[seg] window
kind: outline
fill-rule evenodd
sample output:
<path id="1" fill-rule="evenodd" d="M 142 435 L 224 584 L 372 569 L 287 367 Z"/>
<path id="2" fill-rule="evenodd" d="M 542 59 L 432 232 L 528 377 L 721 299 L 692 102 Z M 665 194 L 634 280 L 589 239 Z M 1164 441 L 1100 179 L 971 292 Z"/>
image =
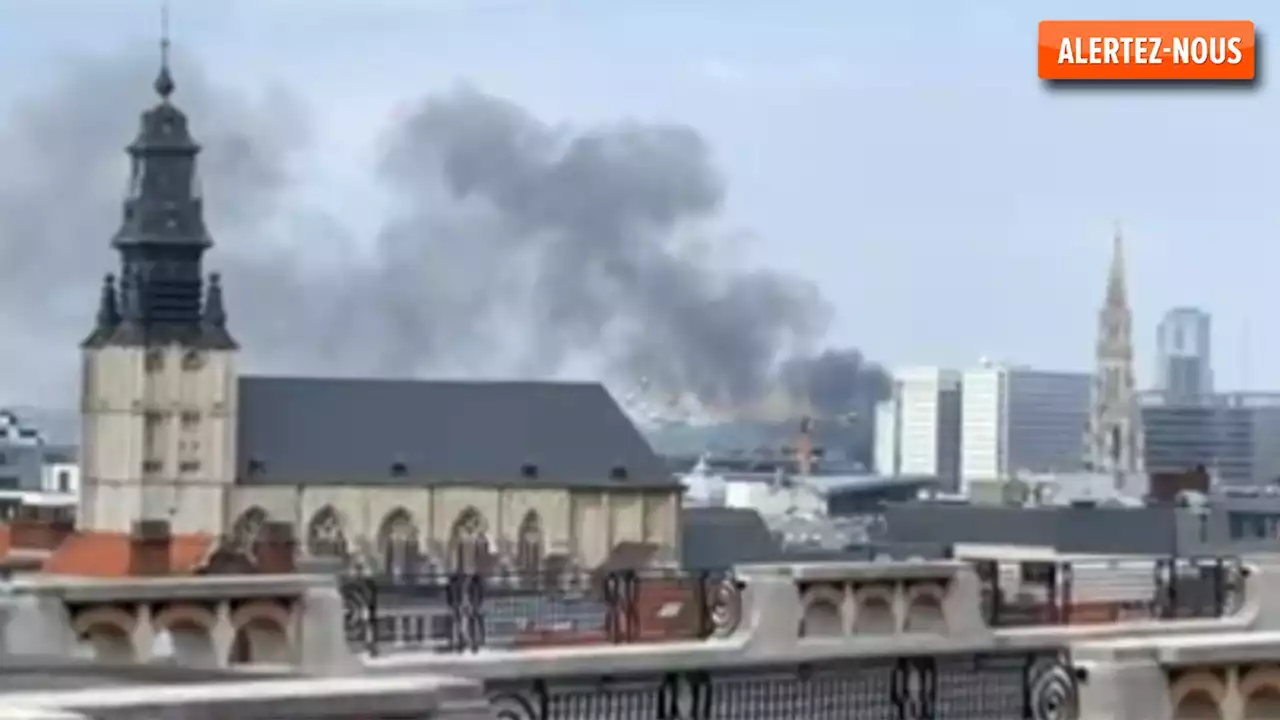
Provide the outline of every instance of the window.
<path id="1" fill-rule="evenodd" d="M 153 473 L 161 471 L 163 467 L 162 461 L 158 460 L 145 460 L 142 465 L 144 473 Z"/>
<path id="2" fill-rule="evenodd" d="M 191 460 L 188 460 L 180 462 L 179 467 L 180 472 L 187 473 L 197 472 L 200 468 L 200 464 L 199 461 Z"/>
<path id="3" fill-rule="evenodd" d="M 198 412 L 192 411 L 184 411 L 181 415 L 181 423 L 184 430 L 190 430 L 195 428 L 199 423 L 200 416 Z"/>
<path id="4" fill-rule="evenodd" d="M 57 488 L 59 492 L 67 493 L 71 491 L 71 474 L 69 470 L 62 469 L 57 471 L 56 476 L 56 480 Z"/>
<path id="5" fill-rule="evenodd" d="M 182 363 L 183 369 L 187 371 L 195 371 L 199 370 L 204 366 L 205 360 L 203 355 L 199 351 L 192 350 L 185 353 Z"/>
<path id="6" fill-rule="evenodd" d="M 148 373 L 155 373 L 160 372 L 163 368 L 163 353 L 159 350 L 151 350 L 146 354 L 145 361 L 145 368 Z"/>

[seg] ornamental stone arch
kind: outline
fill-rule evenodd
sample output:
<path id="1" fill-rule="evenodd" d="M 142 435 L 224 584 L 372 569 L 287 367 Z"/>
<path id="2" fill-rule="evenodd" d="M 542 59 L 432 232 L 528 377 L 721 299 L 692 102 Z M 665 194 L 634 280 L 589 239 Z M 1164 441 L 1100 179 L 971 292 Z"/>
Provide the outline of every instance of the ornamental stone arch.
<path id="1" fill-rule="evenodd" d="M 202 668 L 218 667 L 222 664 L 215 648 L 214 635 L 217 625 L 217 616 L 208 608 L 193 604 L 184 603 L 166 606 L 154 615 L 152 623 L 156 633 L 152 650 L 153 655 L 162 658 L 169 657 L 183 666 Z"/>
<path id="2" fill-rule="evenodd" d="M 853 595 L 854 603 L 853 634 L 895 634 L 898 628 L 894 589 L 890 586 L 879 584 L 872 584 L 856 588 Z"/>
<path id="3" fill-rule="evenodd" d="M 839 587 L 830 585 L 818 585 L 806 588 L 801 599 L 803 614 L 799 633 L 801 637 L 837 637 L 846 635 L 848 625 L 846 595 Z"/>
<path id="4" fill-rule="evenodd" d="M 133 636 L 137 625 L 137 616 L 121 608 L 113 606 L 100 606 L 76 613 L 72 620 L 72 627 L 77 643 L 76 654 L 94 660 L 113 663 L 131 663 L 137 661 L 138 655 Z"/>
<path id="5" fill-rule="evenodd" d="M 948 627 L 945 611 L 947 592 L 945 587 L 936 583 L 920 583 L 909 586 L 906 590 L 904 599 L 905 611 L 903 623 L 903 632 L 911 632 L 944 633 Z"/>
<path id="6" fill-rule="evenodd" d="M 1241 677 L 1237 686 L 1237 692 L 1243 712 L 1243 720 L 1273 720 L 1280 717 L 1280 668 L 1274 665 L 1269 665 L 1251 669 Z"/>
<path id="7" fill-rule="evenodd" d="M 1219 675 L 1209 671 L 1194 671 L 1177 677 L 1169 685 L 1169 705 L 1172 709 L 1174 720 L 1221 720 L 1223 716 L 1222 708 L 1228 694 L 1225 682 Z"/>
<path id="8" fill-rule="evenodd" d="M 279 603 L 265 600 L 254 600 L 239 606 L 231 615 L 234 637 L 227 662 L 231 664 L 290 664 L 295 656 L 290 630 L 294 618 L 289 609 Z"/>

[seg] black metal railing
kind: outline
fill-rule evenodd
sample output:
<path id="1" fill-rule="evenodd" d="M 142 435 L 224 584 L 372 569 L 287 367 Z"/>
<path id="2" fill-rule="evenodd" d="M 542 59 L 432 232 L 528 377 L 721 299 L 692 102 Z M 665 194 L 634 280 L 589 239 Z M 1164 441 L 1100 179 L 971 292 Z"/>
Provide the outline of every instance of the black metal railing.
<path id="1" fill-rule="evenodd" d="M 728 571 L 611 570 L 592 573 L 568 573 L 560 576 L 478 573 L 354 576 L 341 579 L 347 640 L 373 655 L 397 649 L 441 652 L 475 652 L 482 648 L 653 642 L 700 639 L 731 634 L 740 622 L 742 583 Z"/>
<path id="2" fill-rule="evenodd" d="M 1068 654 L 1055 648 L 1026 651 L 826 660 L 796 664 L 772 663 L 765 667 L 736 666 L 731 668 L 658 669 L 646 674 L 600 672 L 598 676 L 582 677 L 527 678 L 489 683 L 486 687 L 495 716 L 504 720 L 623 720 L 629 718 L 663 718 L 669 720 L 982 720 L 1078 720 L 1078 689 L 1084 675 L 1075 669 Z"/>
<path id="3" fill-rule="evenodd" d="M 1001 563 L 995 560 L 970 560 L 981 582 L 983 611 L 989 625 L 999 627 L 1056 624 L 1113 622 L 1140 618 L 1163 619 L 1214 618 L 1235 614 L 1243 601 L 1247 569 L 1239 558 L 1217 557 L 1061 561 L 1033 561 L 1016 563 L 1018 579 L 1014 588 L 1002 578 Z M 1091 590 L 1082 590 L 1084 571 L 1092 575 L 1086 580 Z M 1101 586 L 1112 585 L 1110 590 L 1100 591 Z M 1141 568 L 1149 564 L 1149 573 Z"/>

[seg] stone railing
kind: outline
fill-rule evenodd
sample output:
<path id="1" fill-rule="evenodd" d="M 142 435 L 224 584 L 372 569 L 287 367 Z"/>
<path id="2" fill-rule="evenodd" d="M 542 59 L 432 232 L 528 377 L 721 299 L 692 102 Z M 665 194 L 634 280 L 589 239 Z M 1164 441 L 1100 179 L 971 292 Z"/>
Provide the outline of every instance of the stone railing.
<path id="1" fill-rule="evenodd" d="M 172 718 L 235 718 L 239 720 L 316 720 L 327 717 L 336 720 L 419 718 L 423 720 L 493 720 L 493 713 L 477 682 L 441 677 L 402 677 L 388 678 L 295 679 L 226 683 L 169 685 L 27 693 L 0 693 L 0 720 L 135 720 L 141 717 Z"/>
<path id="2" fill-rule="evenodd" d="M 1280 634 L 1280 582 L 1272 572 L 1240 573 L 1243 591 L 1227 617 L 1164 618 L 1160 612 L 1106 623 L 992 627 L 984 602 L 985 579 L 966 561 L 896 563 L 826 563 L 744 566 L 725 574 L 606 578 L 562 597 L 596 597 L 627 611 L 604 614 L 582 643 L 488 644 L 471 637 L 445 654 L 435 645 L 368 645 L 368 634 L 345 639 L 339 628 L 368 630 L 377 616 L 342 593 L 333 578 L 290 578 L 297 588 L 291 631 L 302 652 L 297 664 L 314 673 L 466 678 L 493 707 L 499 720 L 622 720 L 633 717 L 742 720 L 873 718 L 996 720 L 1069 720 L 1092 717 L 1142 719 L 1150 708 L 1137 694 L 1144 687 L 1163 692 L 1170 711 L 1207 693 L 1235 720 L 1248 704 L 1226 704 L 1229 690 L 1252 698 L 1259 655 L 1237 655 L 1219 667 L 1188 655 L 1195 648 L 1213 648 L 1226 638 Z M 30 587 L 8 609 L 43 609 L 46 627 L 11 621 L 9 635 L 31 644 L 66 608 L 91 601 L 164 605 L 160 581 L 174 585 L 177 598 L 247 596 L 230 607 L 267 591 L 251 581 L 237 590 L 230 579 L 187 578 L 139 583 L 67 585 L 60 590 Z M 432 598 L 473 603 L 471 620 L 488 621 L 483 606 L 496 596 L 438 584 L 399 587 Z M 1203 692 L 1187 690 L 1205 667 L 1221 681 Z M 1138 714 L 1103 715 L 1109 704 Z M 412 602 L 391 608 L 416 609 Z"/>
<path id="3" fill-rule="evenodd" d="M 740 630 L 742 596 L 752 582 L 788 581 L 803 611 L 795 632 L 804 637 L 891 635 L 902 632 L 950 634 L 975 624 L 994 630 L 1090 625 L 1098 628 L 1167 621 L 1211 620 L 1233 617 L 1242 607 L 1249 570 L 1236 559 L 1193 559 L 1113 558 L 1099 560 L 1011 562 L 996 561 L 876 563 L 843 562 L 741 566 L 731 571 L 688 573 L 671 570 L 622 570 L 548 578 L 467 574 L 346 578 L 341 582 L 346 606 L 344 629 L 355 651 L 372 656 L 425 650 L 454 653 L 560 646 L 683 642 L 728 636 Z"/>
<path id="4" fill-rule="evenodd" d="M 1071 654 L 1074 645 L 1130 636 L 1147 643 L 1165 636 L 1212 638 L 1275 622 L 1280 615 L 1261 600 L 1267 594 L 1280 599 L 1276 578 L 1256 573 L 1247 575 L 1239 610 L 1226 618 L 1165 619 L 1148 616 L 1109 623 L 1002 628 L 989 626 L 982 602 L 983 582 L 971 566 L 963 562 L 839 563 L 738 567 L 734 580 L 742 589 L 733 631 L 696 640 L 476 652 L 446 655 L 430 651 L 389 653 L 363 660 L 369 673 L 447 672 L 481 680 L 504 720 L 559 720 L 651 717 L 744 720 L 858 718 L 918 718 L 966 720 L 1068 720 L 1093 716 L 1076 712 L 1094 691 Z"/>
<path id="5" fill-rule="evenodd" d="M 1080 717 L 1090 720 L 1270 720 L 1280 717 L 1280 631 L 1256 631 L 1208 635 L 1181 635 L 1096 641 L 1077 644 L 1074 650 L 1075 663 L 1082 685 Z"/>

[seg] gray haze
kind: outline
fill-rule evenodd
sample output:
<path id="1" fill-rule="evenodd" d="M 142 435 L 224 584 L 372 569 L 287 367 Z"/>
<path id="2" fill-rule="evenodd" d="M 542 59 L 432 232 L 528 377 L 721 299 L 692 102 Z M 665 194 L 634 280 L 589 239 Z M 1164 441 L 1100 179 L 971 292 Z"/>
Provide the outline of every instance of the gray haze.
<path id="1" fill-rule="evenodd" d="M 826 414 L 862 410 L 886 391 L 883 373 L 854 350 L 816 352 L 832 314 L 814 284 L 781 273 L 735 265 L 733 240 L 716 223 L 725 192 L 702 136 L 687 126 L 623 122 L 586 128 L 551 126 L 505 100 L 465 87 L 428 95 L 390 129 L 376 173 L 391 200 L 388 217 L 374 239 L 356 239 L 342 224 L 342 208 L 311 209 L 297 200 L 302 152 L 323 152 L 307 143 L 306 112 L 284 89 L 257 98 L 214 85 L 188 62 L 181 62 L 175 101 L 192 116 L 193 131 L 205 147 L 201 168 L 215 250 L 206 264 L 225 273 L 232 327 L 255 370 L 342 374 L 555 375 L 586 364 L 607 378 L 624 383 L 643 377 L 661 391 L 689 391 L 716 408 L 738 407 L 756 400 L 778 380 Z M 125 180 L 124 147 L 136 129 L 137 113 L 154 101 L 148 91 L 153 57 L 83 59 L 61 67 L 41 92 L 10 112 L 0 128 L 0 156 L 7 158 L 0 188 L 0 301 L 5 303 L 4 331 L 29 352 L 5 354 L 3 374 L 35 376 L 35 383 L 8 384 L 7 393 L 61 393 L 73 376 L 74 344 L 88 331 L 100 275 L 114 265 L 106 244 L 118 221 Z"/>

